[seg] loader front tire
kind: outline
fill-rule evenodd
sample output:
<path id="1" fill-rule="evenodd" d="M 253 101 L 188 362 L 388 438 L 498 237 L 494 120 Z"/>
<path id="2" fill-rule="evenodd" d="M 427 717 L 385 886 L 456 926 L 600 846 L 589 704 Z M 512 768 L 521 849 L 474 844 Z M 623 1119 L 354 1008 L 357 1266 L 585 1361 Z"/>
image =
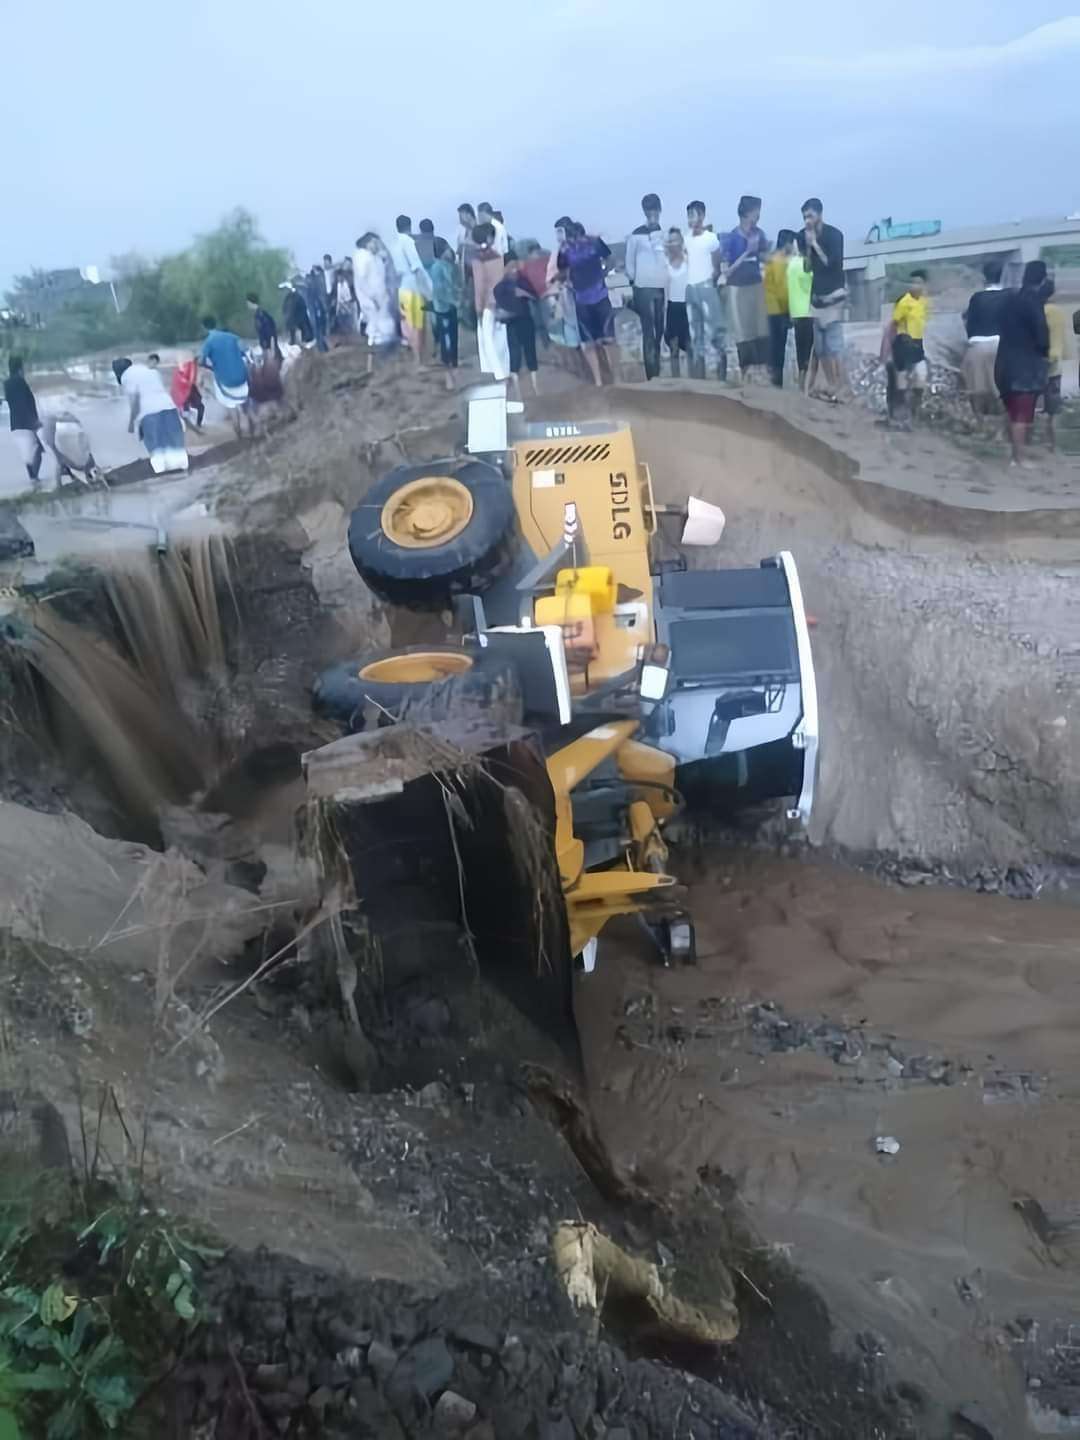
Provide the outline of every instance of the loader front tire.
<path id="1" fill-rule="evenodd" d="M 355 567 L 370 589 L 387 603 L 415 609 L 445 609 L 458 594 L 482 594 L 508 566 L 515 547 L 515 515 L 511 487 L 498 468 L 476 460 L 451 460 L 400 466 L 376 482 L 350 518 L 348 544 Z"/>

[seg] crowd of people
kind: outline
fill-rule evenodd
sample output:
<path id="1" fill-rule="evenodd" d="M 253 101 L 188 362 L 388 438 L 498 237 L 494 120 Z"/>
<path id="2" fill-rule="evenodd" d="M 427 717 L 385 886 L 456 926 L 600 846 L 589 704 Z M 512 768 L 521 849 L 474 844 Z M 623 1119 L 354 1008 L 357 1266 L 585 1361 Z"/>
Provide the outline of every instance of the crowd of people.
<path id="1" fill-rule="evenodd" d="M 1055 420 L 1062 410 L 1062 372 L 1069 345 L 1065 309 L 1052 301 L 1056 284 L 1044 260 L 1027 262 L 1018 289 L 1003 286 L 1004 263 L 994 258 L 983 266 L 985 286 L 971 296 L 963 315 L 967 341 L 960 371 L 964 391 L 976 417 L 995 417 L 1004 411 L 1012 464 L 1021 466 L 1041 401 L 1051 450 L 1056 450 Z M 895 304 L 883 338 L 882 357 L 887 367 L 887 401 L 890 422 L 909 428 L 919 414 L 930 376 L 924 342 L 931 309 L 926 271 L 912 270 L 905 290 Z M 1080 333 L 1079 310 L 1072 317 L 1073 333 Z"/>
<path id="2" fill-rule="evenodd" d="M 387 242 L 371 230 L 358 237 L 352 252 L 335 261 L 331 254 L 280 284 L 281 334 L 291 350 L 363 343 L 370 357 L 404 347 L 420 365 L 428 357 L 443 365 L 452 390 L 463 325 L 475 330 L 479 370 L 500 380 L 513 376 L 536 392 L 540 346 L 579 350 L 591 380 L 602 385 L 615 339 L 615 315 L 608 278 L 615 258 L 606 242 L 567 214 L 556 219 L 550 251 L 532 240 L 515 247 L 502 212 L 487 203 L 461 203 L 454 244 L 436 233 L 433 221 L 400 215 Z M 804 201 L 799 229 L 780 228 L 772 245 L 761 226 L 761 197 L 742 195 L 731 230 L 716 230 L 701 199 L 688 202 L 685 227 L 663 225 L 661 197 L 651 192 L 640 201 L 644 220 L 626 238 L 624 265 L 632 309 L 640 321 L 642 362 L 647 380 L 660 377 L 665 346 L 671 375 L 727 380 L 730 347 L 742 378 L 784 386 L 790 340 L 799 388 L 835 404 L 843 390 L 843 323 L 846 301 L 843 233 L 824 219 L 824 203 L 815 196 Z M 198 370 L 206 370 L 218 404 L 230 415 L 238 438 L 262 405 L 281 400 L 285 355 L 273 311 L 254 290 L 246 295 L 257 347 L 205 316 L 203 348 L 179 360 L 166 387 L 153 354 L 142 364 L 120 356 L 112 368 L 130 403 L 129 430 L 138 429 L 155 473 L 187 468 L 184 427 L 201 429 L 205 408 Z M 1065 316 L 1050 301 L 1054 282 L 1041 260 L 1028 264 L 1019 290 L 1003 290 L 1000 262 L 986 265 L 986 288 L 973 296 L 965 314 L 968 342 L 962 376 L 976 414 L 1004 407 L 1014 462 L 1020 463 L 1040 396 L 1050 424 L 1060 408 Z M 924 344 L 930 309 L 925 271 L 915 270 L 893 311 L 883 339 L 890 422 L 907 427 L 918 417 L 930 374 Z M 17 356 L 5 387 L 13 432 L 31 480 L 36 486 L 46 446 L 56 455 L 60 478 L 80 468 L 57 449 L 57 428 L 42 423 Z M 93 469 L 88 445 L 69 445 Z"/>
<path id="3" fill-rule="evenodd" d="M 515 374 L 535 388 L 538 342 L 580 350 L 592 381 L 603 384 L 605 350 L 615 342 L 615 318 L 607 278 L 614 260 L 609 245 L 567 214 L 556 219 L 550 252 L 533 240 L 515 248 L 502 213 L 489 203 L 461 203 L 453 246 L 426 218 L 414 234 L 411 217 L 401 214 L 387 243 L 371 231 L 358 238 L 354 252 L 335 263 L 330 255 L 284 285 L 283 324 L 293 342 L 319 347 L 361 336 L 372 351 L 403 344 L 421 361 L 429 348 L 450 372 L 458 363 L 458 337 L 463 323 L 476 328 L 479 369 L 501 380 Z M 794 336 L 799 384 L 812 387 L 820 374 L 825 397 L 835 399 L 840 387 L 840 329 L 844 301 L 843 234 L 824 220 L 822 201 L 811 197 L 803 207 L 800 230 L 781 230 L 773 248 L 760 227 L 761 199 L 743 195 L 733 230 L 719 233 L 708 220 L 705 202 L 693 200 L 686 208 L 686 227 L 663 227 L 660 197 L 651 193 L 642 199 L 644 222 L 627 238 L 624 264 L 634 310 L 641 321 L 644 370 L 649 380 L 660 375 L 663 344 L 667 347 L 672 375 L 681 375 L 684 360 L 690 377 L 726 379 L 730 339 L 744 379 L 759 371 L 783 385 L 789 334 Z"/>
<path id="4" fill-rule="evenodd" d="M 784 385 L 789 337 L 793 335 L 799 385 L 834 400 L 840 392 L 840 322 L 846 297 L 843 266 L 844 240 L 841 230 L 825 222 L 823 202 L 815 196 L 803 203 L 801 230 L 781 229 L 772 247 L 760 225 L 761 197 L 743 194 L 737 206 L 737 225 L 720 233 L 708 222 L 705 202 L 693 199 L 686 208 L 686 230 L 662 227 L 660 198 L 652 192 L 641 199 L 644 222 L 627 238 L 625 267 L 632 289 L 632 304 L 641 321 L 644 370 L 649 380 L 661 374 L 661 340 L 668 346 L 672 375 L 679 376 L 684 353 L 690 377 L 727 379 L 729 341 L 733 342 L 742 379 L 768 376 L 776 387 Z"/>

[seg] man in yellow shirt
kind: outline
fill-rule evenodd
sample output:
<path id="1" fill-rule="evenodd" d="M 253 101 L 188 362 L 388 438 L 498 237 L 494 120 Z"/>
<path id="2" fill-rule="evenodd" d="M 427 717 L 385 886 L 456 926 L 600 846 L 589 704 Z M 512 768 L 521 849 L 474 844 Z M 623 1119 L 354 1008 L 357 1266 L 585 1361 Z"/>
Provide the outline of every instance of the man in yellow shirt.
<path id="1" fill-rule="evenodd" d="M 896 303 L 893 313 L 894 338 L 892 348 L 892 362 L 895 372 L 898 414 L 910 420 L 917 418 L 928 379 L 928 367 L 925 355 L 924 340 L 931 302 L 925 293 L 927 277 L 925 271 L 917 270 L 911 273 L 908 288 Z"/>
<path id="2" fill-rule="evenodd" d="M 795 233 L 789 229 L 779 230 L 776 249 L 766 264 L 764 272 L 764 294 L 769 330 L 769 353 L 772 384 L 782 388 L 785 365 L 788 331 L 790 322 L 788 288 L 788 267 L 795 248 Z"/>
<path id="3" fill-rule="evenodd" d="M 1045 314 L 1049 336 L 1048 369 L 1047 387 L 1043 395 L 1043 410 L 1047 420 L 1049 445 L 1052 453 L 1056 453 L 1056 440 L 1055 419 L 1062 409 L 1062 377 L 1063 363 L 1068 354 L 1068 341 L 1065 312 L 1060 306 L 1049 302 L 1054 293 L 1055 283 L 1052 276 L 1048 276 L 1043 288 Z"/>

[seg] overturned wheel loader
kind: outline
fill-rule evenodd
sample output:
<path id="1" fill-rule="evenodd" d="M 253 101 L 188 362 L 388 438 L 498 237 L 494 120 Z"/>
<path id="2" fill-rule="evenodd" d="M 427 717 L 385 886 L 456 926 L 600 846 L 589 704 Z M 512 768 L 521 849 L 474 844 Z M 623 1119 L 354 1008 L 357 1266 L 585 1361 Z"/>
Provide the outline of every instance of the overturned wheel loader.
<path id="1" fill-rule="evenodd" d="M 526 424 L 500 385 L 471 392 L 464 456 L 397 469 L 376 483 L 352 516 L 348 545 L 359 573 L 375 593 L 392 605 L 457 612 L 462 639 L 348 660 L 319 676 L 315 707 L 340 719 L 348 737 L 308 757 L 309 787 L 339 814 L 361 906 L 376 912 L 394 907 L 391 853 L 408 862 L 410 890 L 449 886 L 479 957 L 522 944 L 552 978 L 556 1006 L 563 1004 L 571 956 L 591 970 L 601 929 L 616 915 L 639 915 L 666 960 L 693 956 L 693 928 L 669 869 L 665 828 L 683 806 L 682 792 L 715 812 L 776 799 L 793 822 L 806 824 L 813 800 L 817 745 L 817 702 L 809 637 L 795 562 L 788 552 L 764 559 L 758 569 L 690 569 L 683 552 L 662 562 L 657 538 L 663 515 L 628 428 L 602 424 Z M 697 501 L 685 542 L 723 525 L 718 513 Z M 357 857 L 378 853 L 379 863 L 367 870 Z"/>

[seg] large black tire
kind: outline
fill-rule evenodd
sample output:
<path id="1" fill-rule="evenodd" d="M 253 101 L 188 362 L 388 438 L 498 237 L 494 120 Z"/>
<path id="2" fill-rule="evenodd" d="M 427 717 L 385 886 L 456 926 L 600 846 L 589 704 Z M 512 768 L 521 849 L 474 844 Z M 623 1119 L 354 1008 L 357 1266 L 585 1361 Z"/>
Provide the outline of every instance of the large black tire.
<path id="1" fill-rule="evenodd" d="M 516 547 L 515 518 L 511 486 L 498 468 L 476 460 L 453 460 L 398 467 L 376 482 L 351 517 L 348 538 L 350 554 L 361 577 L 376 595 L 388 603 L 416 609 L 444 609 L 459 594 L 483 594 L 508 566 Z M 474 510 L 465 528 L 447 543 L 426 548 L 411 548 L 398 543 L 382 529 L 383 509 L 394 493 L 415 480 L 441 476 L 450 477 L 468 490 Z"/>
<path id="2" fill-rule="evenodd" d="M 404 719 L 421 723 L 475 715 L 500 726 L 520 725 L 523 711 L 518 675 L 508 663 L 482 650 L 465 651 L 459 646 L 427 644 L 376 652 L 327 668 L 315 681 L 312 694 L 315 711 L 339 722 L 351 733 Z M 473 663 L 467 671 L 435 681 L 393 682 L 360 678 L 363 670 L 376 661 L 398 656 L 435 653 L 459 657 L 467 654 Z"/>

